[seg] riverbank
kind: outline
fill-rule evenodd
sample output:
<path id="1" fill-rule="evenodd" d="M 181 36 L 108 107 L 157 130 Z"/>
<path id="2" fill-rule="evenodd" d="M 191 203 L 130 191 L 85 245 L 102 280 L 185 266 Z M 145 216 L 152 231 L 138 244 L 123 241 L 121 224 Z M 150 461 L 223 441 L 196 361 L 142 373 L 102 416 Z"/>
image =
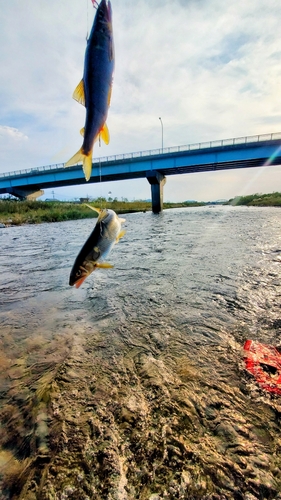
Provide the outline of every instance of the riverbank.
<path id="1" fill-rule="evenodd" d="M 85 203 L 53 201 L 49 202 L 41 201 L 24 201 L 0 199 L 0 227 L 15 226 L 25 224 L 37 224 L 47 222 L 57 222 L 90 218 L 96 218 L 98 214 L 93 211 L 89 210 Z M 88 202 L 93 206 L 113 209 L 118 214 L 151 211 L 151 202 L 139 200 L 131 202 L 127 201 L 120 201 L 116 199 L 109 201 L 104 198 L 99 198 Z M 281 193 L 277 192 L 268 194 L 256 194 L 244 196 L 238 196 L 224 203 L 225 205 L 240 206 L 272 207 L 281 207 Z M 164 209 L 202 206 L 212 204 L 209 202 L 186 202 L 177 203 L 167 202 L 163 204 Z"/>
<path id="2" fill-rule="evenodd" d="M 26 224 L 36 224 L 46 222 L 57 222 L 97 217 L 97 213 L 89 209 L 84 203 L 64 202 L 25 201 L 9 200 L 0 200 L 0 224 L 7 226 L 12 226 Z M 117 201 L 119 200 L 108 201 L 100 198 L 89 202 L 92 206 L 108 208 L 112 209 L 119 214 L 151 211 L 151 202 L 143 201 Z M 197 206 L 204 205 L 204 203 L 191 203 L 185 202 L 183 203 L 164 203 L 164 208 L 176 208 L 188 206 Z"/>

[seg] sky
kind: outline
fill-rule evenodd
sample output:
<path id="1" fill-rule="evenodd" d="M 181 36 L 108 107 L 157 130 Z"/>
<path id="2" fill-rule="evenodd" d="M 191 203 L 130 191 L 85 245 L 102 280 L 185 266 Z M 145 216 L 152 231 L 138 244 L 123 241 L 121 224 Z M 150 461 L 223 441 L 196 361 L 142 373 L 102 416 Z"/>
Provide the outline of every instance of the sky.
<path id="1" fill-rule="evenodd" d="M 281 40 L 280 36 L 281 0 L 148 0 L 112 0 L 114 38 L 116 59 L 111 104 L 107 122 L 110 133 L 110 145 L 95 145 L 93 158 L 160 148 L 162 144 L 162 119 L 164 148 L 201 142 L 270 133 L 281 132 Z M 95 11 L 90 0 L 8 0 L 1 0 L 0 19 L 0 49 L 1 61 L 0 84 L 0 173 L 66 162 L 82 145 L 80 130 L 84 125 L 86 109 L 72 98 L 72 93 L 82 77 L 87 34 L 91 29 Z M 205 201 L 229 198 L 240 195 L 281 191 L 281 166 L 169 176 L 164 189 L 164 201 L 198 200 Z M 73 199 L 88 195 L 93 198 L 101 196 L 134 199 L 150 199 L 150 186 L 146 179 L 139 179 L 44 190 L 46 198 Z"/>

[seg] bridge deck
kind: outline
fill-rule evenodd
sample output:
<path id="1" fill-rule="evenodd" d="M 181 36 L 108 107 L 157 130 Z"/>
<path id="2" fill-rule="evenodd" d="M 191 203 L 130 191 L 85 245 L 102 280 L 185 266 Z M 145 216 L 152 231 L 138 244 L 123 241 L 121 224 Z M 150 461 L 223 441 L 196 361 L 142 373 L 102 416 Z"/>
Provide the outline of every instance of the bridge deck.
<path id="1" fill-rule="evenodd" d="M 281 164 L 281 133 L 216 141 L 186 146 L 157 150 L 104 157 L 96 160 L 93 164 L 92 176 L 89 183 L 93 183 L 101 181 L 112 181 L 147 177 L 147 172 L 159 172 L 165 176 L 208 171 L 215 171 L 229 169 L 256 167 Z M 62 164 L 57 164 L 5 173 L 0 178 L 0 194 L 7 193 L 12 193 L 14 189 L 34 190 L 82 184 L 86 183 L 80 164 L 69 168 L 64 168 Z"/>

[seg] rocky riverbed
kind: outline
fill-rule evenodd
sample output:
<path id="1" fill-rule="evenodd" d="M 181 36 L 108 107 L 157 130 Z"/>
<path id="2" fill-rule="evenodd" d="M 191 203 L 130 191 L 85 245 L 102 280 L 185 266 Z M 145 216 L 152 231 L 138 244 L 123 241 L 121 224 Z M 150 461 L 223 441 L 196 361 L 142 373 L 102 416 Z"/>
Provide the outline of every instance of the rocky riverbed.
<path id="1" fill-rule="evenodd" d="M 151 500 L 170 499 L 281 499 L 280 445 L 280 421 L 281 409 L 279 401 L 262 392 L 244 370 L 239 343 L 231 342 L 223 347 L 187 348 L 180 335 L 171 337 L 167 334 L 160 338 L 154 338 L 153 333 L 142 340 L 138 337 L 132 339 L 131 332 L 123 326 L 108 334 L 91 331 L 90 324 L 72 335 L 46 345 L 43 353 L 41 348 L 32 354 L 33 367 L 20 360 L 8 367 L 6 382 L 6 403 L 2 410 L 2 494 L 1 499 L 8 498 L 29 500 L 104 499 L 120 500 L 147 499 Z M 44 353 L 45 363 L 39 361 Z M 62 359 L 55 359 L 59 352 Z"/>

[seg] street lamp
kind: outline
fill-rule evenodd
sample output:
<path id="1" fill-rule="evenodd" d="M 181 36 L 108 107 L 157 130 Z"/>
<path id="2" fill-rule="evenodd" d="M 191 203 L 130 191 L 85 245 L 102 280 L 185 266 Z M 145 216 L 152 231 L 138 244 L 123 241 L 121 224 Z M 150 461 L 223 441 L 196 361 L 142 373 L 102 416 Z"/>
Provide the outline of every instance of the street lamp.
<path id="1" fill-rule="evenodd" d="M 159 117 L 159 119 L 161 123 L 162 137 L 162 154 L 163 152 L 163 123 L 161 117 Z"/>

